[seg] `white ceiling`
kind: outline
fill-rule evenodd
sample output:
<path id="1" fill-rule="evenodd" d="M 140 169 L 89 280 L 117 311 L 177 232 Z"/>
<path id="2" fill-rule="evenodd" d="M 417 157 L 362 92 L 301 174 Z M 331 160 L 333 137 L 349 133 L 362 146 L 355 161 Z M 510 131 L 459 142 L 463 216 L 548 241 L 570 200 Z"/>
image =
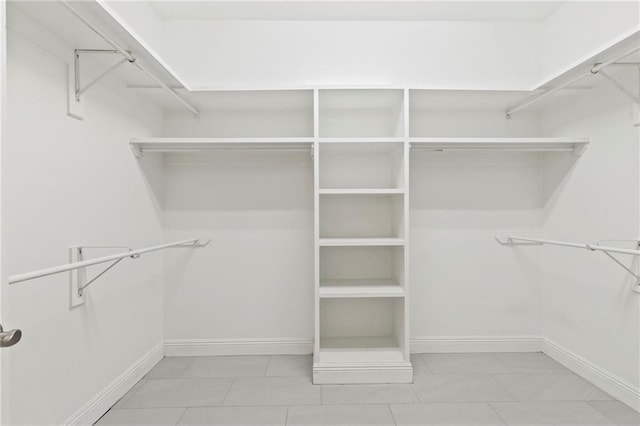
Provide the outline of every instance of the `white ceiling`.
<path id="1" fill-rule="evenodd" d="M 375 0 L 203 0 L 199 1 L 187 0 L 149 0 L 150 5 L 161 19 L 167 20 L 344 20 L 423 21 L 446 20 L 480 21 L 495 20 L 544 20 L 566 1 L 524 1 L 514 0 L 492 1 L 463 1 L 453 0 L 445 1 L 415 0 L 411 1 Z"/>

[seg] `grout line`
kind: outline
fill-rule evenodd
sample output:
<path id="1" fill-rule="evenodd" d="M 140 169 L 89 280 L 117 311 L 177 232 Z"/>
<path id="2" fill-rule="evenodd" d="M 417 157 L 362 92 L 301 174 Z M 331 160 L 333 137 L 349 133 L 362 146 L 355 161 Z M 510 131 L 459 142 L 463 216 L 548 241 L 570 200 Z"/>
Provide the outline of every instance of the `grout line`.
<path id="1" fill-rule="evenodd" d="M 505 425 L 508 425 L 507 421 L 502 417 L 492 404 L 491 402 L 485 402 L 485 403 L 500 419 Z"/>
<path id="2" fill-rule="evenodd" d="M 386 404 L 389 411 L 391 415 L 391 417 L 395 425 L 397 426 L 397 420 L 396 420 L 392 410 L 390 404 Z"/>
<path id="3" fill-rule="evenodd" d="M 495 353 L 489 353 L 490 356 L 500 364 L 503 366 L 512 373 L 516 373 L 515 370 L 508 365 L 496 356 Z"/>
<path id="4" fill-rule="evenodd" d="M 196 358 L 194 357 L 193 356 L 190 362 L 189 362 L 187 366 L 184 370 L 180 375 L 179 378 L 185 378 L 185 375 L 186 373 L 193 364 L 194 363 Z"/>
<path id="5" fill-rule="evenodd" d="M 514 398 L 514 400 L 510 402 L 522 402 L 518 397 L 511 392 L 503 385 L 497 379 L 494 374 L 489 374 L 491 375 L 488 375 L 491 379 L 494 382 L 509 395 Z"/>
<path id="6" fill-rule="evenodd" d="M 232 388 L 235 383 L 236 379 L 236 377 L 235 376 L 232 380 L 230 385 L 220 406 L 220 407 L 224 406 L 226 405 L 224 405 L 230 392 Z"/>
<path id="7" fill-rule="evenodd" d="M 265 366 L 264 372 L 263 376 L 266 377 L 270 377 L 272 376 L 267 376 L 267 373 L 270 365 L 273 358 L 273 355 L 269 355 L 269 358 Z"/>
<path id="8" fill-rule="evenodd" d="M 180 422 L 185 415 L 188 408 L 189 407 L 185 407 L 183 410 L 182 414 L 180 416 L 174 426 L 176 426 L 180 424 Z"/>

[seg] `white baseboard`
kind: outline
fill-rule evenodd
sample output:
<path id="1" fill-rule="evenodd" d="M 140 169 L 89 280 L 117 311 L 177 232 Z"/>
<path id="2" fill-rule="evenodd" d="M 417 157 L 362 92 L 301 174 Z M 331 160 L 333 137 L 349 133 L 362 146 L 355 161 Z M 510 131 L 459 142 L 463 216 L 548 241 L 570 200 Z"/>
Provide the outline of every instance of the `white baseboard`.
<path id="1" fill-rule="evenodd" d="M 640 412 L 640 388 L 624 380 L 612 373 L 597 366 L 584 358 L 565 348 L 555 342 L 545 338 L 542 341 L 542 349 L 544 353 L 582 377 L 600 388 L 615 398 L 625 403 L 635 410 Z"/>
<path id="2" fill-rule="evenodd" d="M 311 354 L 313 351 L 313 340 L 288 339 L 191 339 L 187 340 L 169 340 L 165 341 L 165 356 L 209 356 L 232 355 L 275 355 L 298 354 Z"/>
<path id="3" fill-rule="evenodd" d="M 410 349 L 412 353 L 460 353 L 483 352 L 541 352 L 541 336 L 438 336 L 436 337 L 413 337 L 410 341 Z"/>
<path id="4" fill-rule="evenodd" d="M 159 344 L 140 359 L 119 376 L 65 421 L 64 425 L 92 425 L 106 412 L 158 363 L 164 356 L 164 344 Z"/>

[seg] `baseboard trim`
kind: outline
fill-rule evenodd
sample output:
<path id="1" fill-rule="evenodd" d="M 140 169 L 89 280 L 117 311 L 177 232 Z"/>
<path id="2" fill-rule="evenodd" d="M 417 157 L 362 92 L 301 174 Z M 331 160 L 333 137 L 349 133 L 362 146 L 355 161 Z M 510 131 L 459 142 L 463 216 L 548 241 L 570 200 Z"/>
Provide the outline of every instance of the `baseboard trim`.
<path id="1" fill-rule="evenodd" d="M 103 415 L 162 359 L 164 355 L 164 345 L 161 343 L 155 347 L 136 362 L 78 410 L 63 423 L 66 425 L 92 425 Z"/>
<path id="2" fill-rule="evenodd" d="M 410 349 L 412 353 L 458 353 L 481 352 L 540 352 L 542 349 L 541 344 L 542 340 L 541 336 L 439 336 L 435 337 L 415 337 L 410 340 Z"/>
<path id="3" fill-rule="evenodd" d="M 232 355 L 276 355 L 299 354 L 304 355 L 313 353 L 313 340 L 285 339 L 188 339 L 186 340 L 169 340 L 165 341 L 165 356 L 209 356 Z"/>
<path id="4" fill-rule="evenodd" d="M 597 366 L 591 362 L 551 340 L 545 338 L 542 341 L 542 351 L 547 355 L 611 395 L 615 398 L 625 403 L 635 410 L 640 412 L 640 388 L 624 380 L 612 373 Z"/>

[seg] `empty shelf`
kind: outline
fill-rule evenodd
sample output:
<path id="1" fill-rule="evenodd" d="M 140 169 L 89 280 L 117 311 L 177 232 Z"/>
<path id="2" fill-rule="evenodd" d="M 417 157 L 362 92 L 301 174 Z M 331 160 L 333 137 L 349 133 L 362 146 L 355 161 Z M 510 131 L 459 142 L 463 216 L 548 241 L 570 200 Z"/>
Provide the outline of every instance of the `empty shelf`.
<path id="1" fill-rule="evenodd" d="M 312 149 L 313 137 L 288 138 L 290 137 L 275 137 L 273 138 L 155 138 L 131 139 L 130 144 L 135 153 L 139 156 L 146 152 L 193 152 L 213 150 L 270 150 L 268 149 L 285 150 Z"/>
<path id="2" fill-rule="evenodd" d="M 401 238 L 321 238 L 319 241 L 319 246 L 404 246 L 405 240 Z"/>
<path id="3" fill-rule="evenodd" d="M 343 188 L 345 189 L 337 188 L 323 188 L 319 190 L 319 194 L 324 195 L 385 195 L 404 194 L 405 190 L 401 188 Z"/>
<path id="4" fill-rule="evenodd" d="M 319 363 L 363 363 L 376 362 L 388 363 L 405 362 L 403 351 L 398 346 L 396 339 L 391 336 L 376 336 L 374 337 L 325 337 L 321 338 L 320 343 Z"/>
<path id="5" fill-rule="evenodd" d="M 320 281 L 319 296 L 322 298 L 344 298 L 367 297 L 405 297 L 405 290 L 393 280 L 389 279 L 344 279 L 334 280 L 327 279 Z"/>

